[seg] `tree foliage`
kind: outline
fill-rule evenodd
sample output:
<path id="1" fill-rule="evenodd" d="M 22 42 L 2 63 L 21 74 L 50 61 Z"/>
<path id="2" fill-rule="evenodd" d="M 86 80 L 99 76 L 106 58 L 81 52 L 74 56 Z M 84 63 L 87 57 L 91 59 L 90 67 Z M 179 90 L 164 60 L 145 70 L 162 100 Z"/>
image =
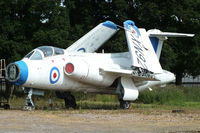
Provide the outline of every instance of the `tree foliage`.
<path id="1" fill-rule="evenodd" d="M 109 20 L 114 22 L 119 25 L 122 25 L 125 20 L 130 19 L 134 21 L 138 27 L 145 27 L 147 30 L 155 28 L 165 31 L 192 33 L 196 34 L 194 38 L 172 38 L 165 42 L 161 57 L 161 63 L 163 68 L 174 72 L 177 76 L 177 83 L 179 83 L 182 76 L 187 73 L 195 76 L 200 74 L 200 48 L 199 44 L 200 40 L 200 0 L 170 0 L 166 1 L 158 0 L 151 1 L 139 0 L 107 0 L 103 1 L 95 0 L 0 0 L 0 57 L 5 59 L 9 62 L 21 59 L 22 57 L 32 49 L 42 45 L 50 45 L 65 48 L 71 45 L 75 41 L 98 24 L 104 21 Z M 106 52 L 114 52 L 127 51 L 127 45 L 123 30 L 121 30 L 109 41 L 100 49 L 105 49 Z"/>

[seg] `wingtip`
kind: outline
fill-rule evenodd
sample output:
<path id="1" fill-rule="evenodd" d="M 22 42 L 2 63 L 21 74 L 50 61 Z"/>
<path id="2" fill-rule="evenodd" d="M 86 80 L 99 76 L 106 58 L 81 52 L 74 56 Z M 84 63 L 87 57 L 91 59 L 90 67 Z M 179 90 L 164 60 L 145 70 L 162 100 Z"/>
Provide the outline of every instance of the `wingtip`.
<path id="1" fill-rule="evenodd" d="M 118 29 L 117 26 L 114 22 L 110 21 L 106 21 L 102 23 L 104 24 L 103 25 L 109 28 L 117 30 Z"/>
<path id="2" fill-rule="evenodd" d="M 194 34 L 189 34 L 186 36 L 190 37 L 194 37 L 196 35 Z"/>
<path id="3" fill-rule="evenodd" d="M 125 24 L 135 26 L 135 25 L 134 21 L 130 20 L 127 20 L 123 23 Z"/>

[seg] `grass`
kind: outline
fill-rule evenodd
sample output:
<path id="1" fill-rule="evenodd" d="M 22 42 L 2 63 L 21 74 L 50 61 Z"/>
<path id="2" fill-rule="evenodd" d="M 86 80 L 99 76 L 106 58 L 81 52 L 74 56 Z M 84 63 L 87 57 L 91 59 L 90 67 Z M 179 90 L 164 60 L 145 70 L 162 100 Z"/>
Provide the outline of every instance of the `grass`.
<path id="1" fill-rule="evenodd" d="M 171 86 L 173 87 L 163 88 L 157 88 L 150 92 L 148 91 L 141 92 L 137 101 L 136 101 L 137 103 L 152 104 L 164 105 L 177 106 L 189 107 L 191 106 L 187 106 L 191 103 L 194 103 L 190 105 L 192 106 L 190 107 L 195 107 L 199 108 L 200 100 L 200 88 L 196 87 L 189 87 L 175 86 Z"/>
<path id="2" fill-rule="evenodd" d="M 132 103 L 132 105 L 131 109 L 176 109 L 174 108 L 183 109 L 200 109 L 200 88 L 196 87 L 195 87 L 169 86 L 171 87 L 161 88 L 157 87 L 152 90 L 154 91 L 145 91 L 141 92 L 138 99 Z M 74 94 L 76 98 L 79 111 L 81 114 L 83 111 L 83 109 L 103 109 L 114 110 L 119 109 L 119 104 L 117 96 L 113 95 L 88 94 L 82 93 L 72 93 Z M 36 106 L 36 109 L 45 110 L 49 110 L 48 99 L 48 92 L 45 97 L 40 97 L 34 96 L 34 102 Z M 16 109 L 22 109 L 25 104 L 26 96 L 20 97 L 16 97 L 15 94 L 12 98 L 11 96 L 10 102 L 11 108 Z M 56 98 L 57 97 L 53 96 L 53 101 L 54 109 L 63 109 L 65 108 L 64 104 L 64 100 Z M 52 91 L 50 94 L 52 95 Z"/>

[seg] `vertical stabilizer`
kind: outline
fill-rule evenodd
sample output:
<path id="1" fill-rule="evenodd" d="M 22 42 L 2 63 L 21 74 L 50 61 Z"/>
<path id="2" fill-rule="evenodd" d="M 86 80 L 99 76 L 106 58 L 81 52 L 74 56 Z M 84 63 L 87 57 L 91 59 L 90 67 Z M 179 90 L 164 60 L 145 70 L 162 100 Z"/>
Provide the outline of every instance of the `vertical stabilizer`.
<path id="1" fill-rule="evenodd" d="M 159 37 L 161 38 L 155 37 L 149 37 L 153 47 L 158 59 L 160 59 L 161 52 L 164 40 L 168 39 L 166 38 L 165 38 L 161 37 L 163 38 Z"/>

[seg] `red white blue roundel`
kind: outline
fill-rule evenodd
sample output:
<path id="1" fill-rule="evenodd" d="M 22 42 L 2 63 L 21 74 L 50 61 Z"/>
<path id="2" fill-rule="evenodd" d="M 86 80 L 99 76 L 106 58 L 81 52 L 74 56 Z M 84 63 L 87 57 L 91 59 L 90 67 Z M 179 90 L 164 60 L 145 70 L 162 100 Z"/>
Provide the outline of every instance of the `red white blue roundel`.
<path id="1" fill-rule="evenodd" d="M 131 32 L 137 37 L 141 36 L 140 35 L 140 33 L 137 27 L 135 26 L 131 26 L 129 25 Z"/>
<path id="2" fill-rule="evenodd" d="M 55 84 L 59 79 L 60 77 L 60 73 L 58 68 L 57 67 L 53 67 L 50 72 L 50 82 L 51 84 Z"/>

